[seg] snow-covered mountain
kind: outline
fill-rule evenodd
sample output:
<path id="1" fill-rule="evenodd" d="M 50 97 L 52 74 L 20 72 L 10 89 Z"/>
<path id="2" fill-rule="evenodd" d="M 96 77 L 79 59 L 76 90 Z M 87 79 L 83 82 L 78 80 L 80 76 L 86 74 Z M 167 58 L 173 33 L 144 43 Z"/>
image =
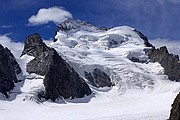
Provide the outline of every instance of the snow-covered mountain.
<path id="1" fill-rule="evenodd" d="M 111 28 L 99 28 L 87 22 L 78 20 L 69 19 L 58 25 L 54 42 L 46 45 L 42 42 L 40 37 L 34 37 L 40 41 L 33 43 L 34 36 L 28 37 L 25 43 L 26 43 L 22 56 L 17 60 L 23 72 L 23 76 L 19 77 L 19 79 L 25 78 L 22 82 L 15 83 L 15 88 L 10 93 L 10 98 L 6 99 L 2 94 L 0 97 L 0 111 L 2 120 L 16 119 L 20 120 L 29 119 L 47 120 L 51 119 L 60 120 L 58 119 L 68 120 L 72 119 L 79 120 L 148 120 L 163 120 L 168 118 L 172 103 L 176 95 L 180 90 L 180 83 L 169 80 L 167 75 L 164 74 L 164 69 L 160 63 L 155 60 L 152 63 L 148 55 L 149 50 L 155 49 L 153 45 L 151 45 L 143 34 L 133 28 L 126 26 L 122 26 Z M 82 79 L 88 84 L 92 92 L 91 94 L 84 97 L 76 98 L 73 96 L 68 99 L 58 99 L 54 102 L 50 101 L 51 100 L 46 101 L 39 99 L 40 92 L 47 92 L 47 83 L 52 82 L 50 78 L 59 80 L 59 76 L 55 74 L 63 73 L 65 71 L 71 76 L 77 76 L 76 71 Z M 60 65 L 57 62 L 59 57 L 50 51 L 54 48 L 57 52 L 66 62 Z M 55 90 L 60 88 L 58 88 L 59 83 L 54 82 L 49 88 Z M 59 70 L 63 64 L 63 70 L 60 72 L 56 72 L 52 67 L 52 62 Z M 77 91 L 76 86 L 73 77 L 66 78 L 71 81 L 71 86 L 68 87 L 74 86 Z M 64 85 L 62 89 L 68 89 Z M 55 76 L 51 77 L 53 71 Z M 46 65 L 46 62 L 47 58 L 49 62 Z M 30 64 L 33 60 L 35 64 Z M 43 69 L 43 74 L 38 74 L 42 71 Z M 51 61 L 51 56 L 54 59 Z M 46 67 L 42 66 L 45 63 Z M 30 66 L 31 70 L 27 67 Z"/>
<path id="2" fill-rule="evenodd" d="M 50 44 L 51 47 L 55 48 L 64 59 L 72 66 L 76 69 L 80 75 L 85 77 L 84 72 L 85 71 L 92 73 L 94 69 L 98 68 L 108 74 L 113 82 L 117 88 L 119 93 L 123 94 L 127 89 L 132 89 L 136 88 L 149 91 L 154 90 L 152 89 L 156 86 L 157 80 L 153 78 L 155 74 L 160 74 L 164 71 L 159 71 L 155 70 L 151 72 L 148 70 L 149 66 L 159 66 L 156 64 L 146 64 L 148 61 L 148 56 L 144 53 L 151 47 L 146 47 L 142 38 L 134 31 L 136 29 L 125 26 L 117 27 L 107 30 L 102 30 L 90 24 L 83 24 L 87 22 L 76 21 L 72 21 L 68 20 L 63 23 L 58 26 L 60 26 L 56 36 L 55 35 L 56 42 Z M 133 62 L 135 60 L 140 62 Z M 161 69 L 160 67 L 157 69 Z"/>

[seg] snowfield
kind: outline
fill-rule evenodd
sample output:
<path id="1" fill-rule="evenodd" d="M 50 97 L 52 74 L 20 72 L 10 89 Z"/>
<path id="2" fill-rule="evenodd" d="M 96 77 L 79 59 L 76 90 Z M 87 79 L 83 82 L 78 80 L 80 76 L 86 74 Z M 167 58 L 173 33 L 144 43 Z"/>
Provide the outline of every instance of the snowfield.
<path id="1" fill-rule="evenodd" d="M 123 95 L 119 95 L 115 87 L 110 90 L 111 91 L 106 92 L 102 92 L 93 90 L 93 94 L 84 98 L 71 100 L 67 99 L 68 100 L 60 100 L 55 103 L 49 101 L 42 103 L 38 103 L 32 100 L 25 98 L 31 94 L 33 94 L 28 92 L 22 93 L 17 96 L 15 100 L 10 101 L 6 101 L 0 100 L 0 111 L 1 115 L 0 119 L 3 120 L 15 119 L 20 120 L 51 120 L 51 119 L 56 120 L 69 120 L 73 119 L 78 120 L 165 120 L 168 118 L 171 105 L 175 96 L 176 89 L 173 92 L 168 89 L 158 88 L 161 89 L 157 92 L 147 93 L 142 92 L 144 91 L 133 89 L 128 91 Z M 176 87 L 180 84 L 175 85 L 166 81 L 168 83 L 163 83 L 164 86 L 170 85 L 173 90 L 175 86 Z M 32 80 L 29 80 L 24 87 L 31 84 Z M 38 81 L 33 81 L 36 82 Z"/>
<path id="2" fill-rule="evenodd" d="M 25 79 L 25 80 L 17 84 L 15 89 L 11 91 L 11 97 L 7 100 L 4 96 L 0 94 L 0 120 L 78 120 L 164 120 L 168 119 L 170 113 L 171 105 L 174 99 L 180 90 L 180 83 L 175 82 L 168 80 L 168 77 L 163 73 L 163 69 L 159 63 L 154 63 L 148 62 L 148 58 L 144 51 L 150 48 L 144 46 L 144 41 L 134 32 L 132 28 L 125 26 L 112 28 L 106 31 L 99 29 L 94 26 L 86 25 L 88 26 L 81 26 L 77 21 L 73 27 L 78 27 L 77 29 L 73 29 L 67 32 L 59 31 L 56 36 L 57 41 L 47 45 L 54 48 L 55 48 L 60 55 L 84 78 L 84 71 L 92 72 L 96 67 L 107 73 L 110 77 L 115 86 L 110 88 L 106 87 L 102 88 L 96 88 L 90 85 L 91 89 L 93 93 L 89 96 L 85 96 L 84 98 L 66 99 L 58 100 L 54 103 L 50 101 L 39 102 L 36 98 L 37 93 L 44 88 L 43 83 L 43 77 L 35 74 L 27 74 L 25 64 L 33 58 L 29 56 L 22 56 L 18 61 L 24 73 L 19 79 Z M 132 62 L 130 58 L 137 58 L 140 60 L 146 62 Z M 72 27 L 70 23 L 67 24 Z"/>

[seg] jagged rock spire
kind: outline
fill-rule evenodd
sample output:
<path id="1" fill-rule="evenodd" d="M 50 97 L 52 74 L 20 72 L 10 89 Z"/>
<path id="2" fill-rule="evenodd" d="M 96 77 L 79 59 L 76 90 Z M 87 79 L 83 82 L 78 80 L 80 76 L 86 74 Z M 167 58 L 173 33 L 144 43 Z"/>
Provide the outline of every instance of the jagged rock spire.
<path id="1" fill-rule="evenodd" d="M 168 78 L 173 81 L 178 81 L 179 83 L 180 79 L 180 66 L 179 57 L 178 55 L 174 55 L 169 53 L 166 46 L 162 46 L 164 47 L 160 47 L 159 49 L 155 49 L 155 48 L 148 51 L 148 55 L 150 59 L 151 62 L 159 62 L 164 69 L 164 74 L 168 75 Z"/>
<path id="2" fill-rule="evenodd" d="M 73 98 L 77 97 L 78 98 L 84 97 L 86 95 L 90 95 L 91 91 L 89 87 L 86 83 L 72 67 L 70 67 L 68 63 L 57 53 L 55 49 L 46 46 L 43 42 L 39 34 L 33 34 L 26 39 L 25 44 L 24 50 L 22 54 L 22 55 L 27 54 L 35 57 L 34 59 L 30 61 L 27 65 L 27 72 L 30 73 L 35 73 L 40 75 L 44 75 L 44 82 L 45 90 L 43 94 L 39 96 L 41 96 L 47 99 L 52 99 L 50 100 L 54 101 L 59 98 L 65 98 L 65 99 L 70 97 Z"/>

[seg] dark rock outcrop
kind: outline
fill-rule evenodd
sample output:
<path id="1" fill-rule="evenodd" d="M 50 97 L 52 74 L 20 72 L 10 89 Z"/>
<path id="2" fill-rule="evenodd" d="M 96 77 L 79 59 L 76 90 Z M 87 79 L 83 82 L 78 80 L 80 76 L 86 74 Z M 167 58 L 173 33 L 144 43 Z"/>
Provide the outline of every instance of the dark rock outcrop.
<path id="1" fill-rule="evenodd" d="M 37 33 L 34 34 L 29 36 L 28 35 L 27 40 L 26 38 L 24 45 L 25 43 L 24 49 L 21 55 L 21 56 L 25 54 L 27 54 L 31 56 L 38 57 L 42 52 L 47 51 L 51 48 L 47 47 L 45 43 L 44 44 L 39 34 Z"/>
<path id="2" fill-rule="evenodd" d="M 79 20 L 76 20 L 69 18 L 63 22 L 59 24 L 58 23 L 57 29 L 55 33 L 55 37 L 56 36 L 58 31 L 68 32 L 74 30 L 72 31 L 76 31 L 82 28 L 82 29 L 86 29 L 86 31 L 93 31 L 93 29 L 104 31 L 106 31 L 110 29 L 111 28 L 101 27 L 97 27 L 94 25 L 88 22 Z M 58 39 L 54 38 L 54 42 L 58 41 L 56 40 Z"/>
<path id="3" fill-rule="evenodd" d="M 168 75 L 168 77 L 169 79 L 174 81 L 174 80 L 179 82 L 180 80 L 180 65 L 179 56 L 177 55 L 169 54 L 168 50 L 167 50 L 166 46 L 162 46 L 164 47 L 160 47 L 160 49 L 155 49 L 155 48 L 148 51 L 148 55 L 150 59 L 151 62 L 159 62 L 164 69 L 164 74 Z"/>
<path id="4" fill-rule="evenodd" d="M 84 28 L 89 27 L 93 27 L 97 29 L 100 29 L 98 27 L 94 26 L 94 25 L 89 23 L 89 22 L 79 20 L 75 20 L 70 18 L 66 20 L 58 25 L 58 32 L 59 30 L 62 31 L 67 31 L 65 32 L 72 30 L 76 30 L 82 27 L 86 27 Z"/>
<path id="5" fill-rule="evenodd" d="M 34 59 L 30 61 L 27 65 L 27 72 L 30 73 L 35 73 L 41 75 L 45 75 L 44 80 L 45 91 L 42 96 L 53 101 L 54 101 L 59 98 L 76 98 L 74 97 L 80 98 L 85 96 L 83 95 L 90 95 L 91 91 L 89 87 L 86 83 L 72 67 L 70 67 L 68 63 L 57 53 L 55 49 L 48 47 L 43 43 L 41 38 L 39 34 L 33 34 L 26 39 L 25 44 L 24 50 L 22 54 L 23 55 L 25 54 L 36 57 Z"/>
<path id="6" fill-rule="evenodd" d="M 154 46 L 150 43 L 149 42 L 147 37 L 139 31 L 135 29 L 133 31 L 137 33 L 140 37 L 141 38 L 144 40 L 144 43 L 146 47 L 150 47 L 154 48 Z"/>
<path id="7" fill-rule="evenodd" d="M 4 48 L 0 43 L 0 92 L 6 96 L 7 98 L 8 96 L 8 92 L 13 89 L 15 85 L 13 84 L 17 82 L 18 82 L 18 80 L 16 76 L 17 75 L 21 73 L 22 72 L 21 69 L 14 56 L 10 51 L 8 48 Z"/>
<path id="8" fill-rule="evenodd" d="M 92 72 L 92 74 L 88 72 L 85 71 L 84 74 L 85 74 L 85 78 L 89 81 L 90 84 L 96 87 L 109 87 L 113 86 L 113 85 L 109 76 L 104 72 L 97 68 Z"/>
<path id="9" fill-rule="evenodd" d="M 53 55 L 52 51 L 56 51 L 54 49 L 47 47 L 45 43 L 44 44 L 39 34 L 36 33 L 32 35 L 27 37 L 26 41 L 25 42 L 24 49 L 21 56 L 23 56 L 25 54 L 36 57 L 28 63 L 26 69 L 27 72 L 30 73 L 35 73 L 39 75 L 45 75 L 49 68 L 50 64 L 50 63 L 52 60 L 53 59 L 49 56 L 53 56 Z"/>
<path id="10" fill-rule="evenodd" d="M 133 62 L 135 62 L 144 63 L 148 61 L 139 60 L 141 59 L 135 57 L 132 57 L 128 59 L 132 61 Z"/>
<path id="11" fill-rule="evenodd" d="M 180 92 L 176 97 L 173 104 L 172 103 L 172 108 L 170 113 L 170 117 L 169 120 L 180 120 Z"/>
<path id="12" fill-rule="evenodd" d="M 84 71 L 85 78 L 88 80 L 89 84 L 91 84 L 93 86 L 97 87 L 97 86 L 91 73 L 86 71 Z"/>

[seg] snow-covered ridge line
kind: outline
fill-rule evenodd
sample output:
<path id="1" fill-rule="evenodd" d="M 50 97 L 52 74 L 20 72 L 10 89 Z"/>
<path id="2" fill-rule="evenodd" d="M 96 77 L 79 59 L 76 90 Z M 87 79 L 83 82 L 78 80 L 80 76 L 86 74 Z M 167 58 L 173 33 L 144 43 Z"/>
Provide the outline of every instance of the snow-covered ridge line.
<path id="1" fill-rule="evenodd" d="M 65 31 L 65 32 L 73 30 L 77 30 L 82 29 L 90 31 L 91 30 L 106 30 L 109 28 L 99 28 L 92 24 L 88 22 L 79 20 L 75 20 L 70 18 L 68 19 L 67 20 L 63 22 L 58 25 L 58 30 Z"/>

